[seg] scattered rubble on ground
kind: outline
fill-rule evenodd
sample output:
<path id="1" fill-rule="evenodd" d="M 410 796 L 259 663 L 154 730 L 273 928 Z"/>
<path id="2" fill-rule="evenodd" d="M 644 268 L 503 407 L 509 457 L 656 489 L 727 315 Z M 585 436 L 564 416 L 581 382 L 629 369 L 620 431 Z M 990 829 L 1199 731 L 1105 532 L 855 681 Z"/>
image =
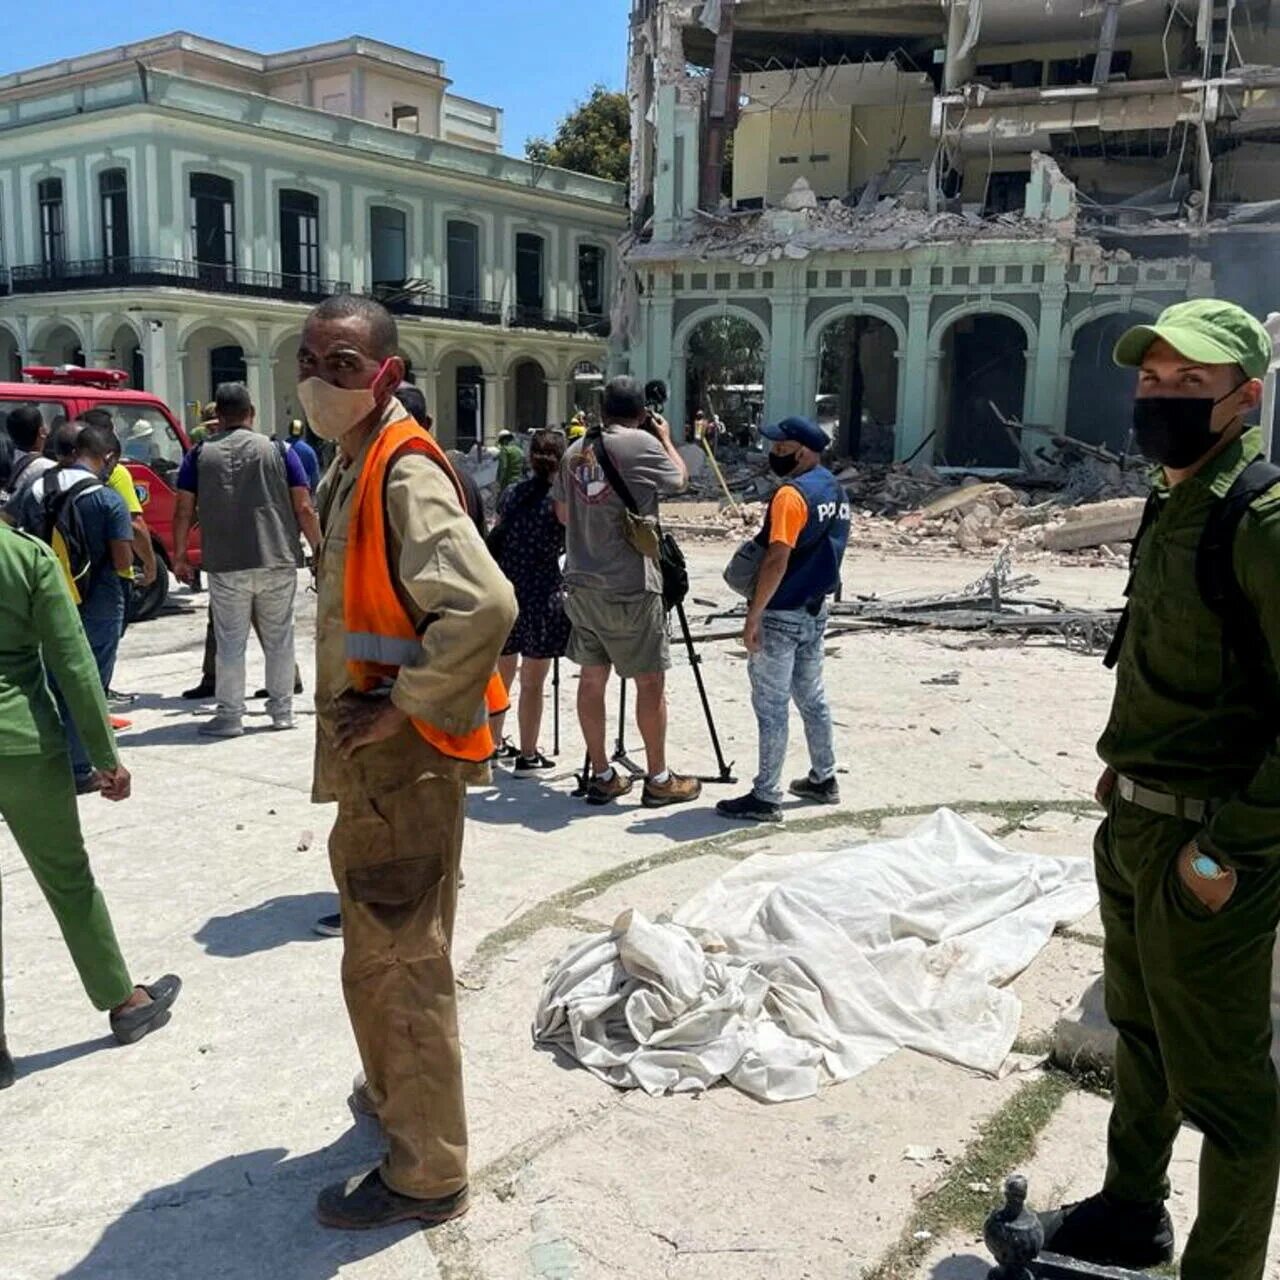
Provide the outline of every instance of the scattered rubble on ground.
<path id="1" fill-rule="evenodd" d="M 1040 448 L 1035 469 L 1002 471 L 895 464 L 835 463 L 833 469 L 851 499 L 853 526 L 851 544 L 857 548 L 951 550 L 974 553 L 1010 546 L 1023 561 L 1065 556 L 1077 564 L 1082 554 L 1095 564 L 1125 563 L 1149 487 L 1144 467 L 1093 445 L 1059 436 L 1050 438 L 1052 449 Z M 681 448 L 692 474 L 688 494 L 668 505 L 666 519 L 673 531 L 686 536 L 732 537 L 759 527 L 766 502 L 779 483 L 768 471 L 763 453 L 726 443 L 716 453 L 723 484 L 696 445 Z"/>

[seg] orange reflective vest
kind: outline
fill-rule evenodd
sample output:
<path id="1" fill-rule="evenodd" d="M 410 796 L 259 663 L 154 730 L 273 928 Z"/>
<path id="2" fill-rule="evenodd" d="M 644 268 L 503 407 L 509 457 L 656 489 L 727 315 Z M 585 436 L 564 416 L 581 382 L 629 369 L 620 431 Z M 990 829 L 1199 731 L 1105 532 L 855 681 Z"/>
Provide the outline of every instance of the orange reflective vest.
<path id="1" fill-rule="evenodd" d="M 422 660 L 421 638 L 394 572 L 385 503 L 386 487 L 392 464 L 408 454 L 422 454 L 436 462 L 450 479 L 465 510 L 462 492 L 446 455 L 423 427 L 408 418 L 387 425 L 372 442 L 357 484 L 350 525 L 344 577 L 344 616 L 346 665 L 356 689 L 364 693 L 396 677 L 401 667 Z M 422 737 L 445 756 L 471 761 L 484 761 L 494 752 L 485 700 L 476 705 L 476 727 L 457 735 L 414 717 L 410 721 Z"/>

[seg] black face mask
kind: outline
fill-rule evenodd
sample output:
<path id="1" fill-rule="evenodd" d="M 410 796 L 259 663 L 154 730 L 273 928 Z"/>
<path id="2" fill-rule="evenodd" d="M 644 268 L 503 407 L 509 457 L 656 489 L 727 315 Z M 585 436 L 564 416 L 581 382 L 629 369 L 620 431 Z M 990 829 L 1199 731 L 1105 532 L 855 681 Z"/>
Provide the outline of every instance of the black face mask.
<path id="1" fill-rule="evenodd" d="M 768 464 L 774 475 L 781 476 L 791 475 L 799 461 L 799 453 L 780 454 L 771 452 L 768 456 Z"/>
<path id="2" fill-rule="evenodd" d="M 1141 453 L 1153 462 L 1178 470 L 1192 466 L 1214 447 L 1220 437 L 1212 428 L 1213 409 L 1239 390 L 1238 386 L 1218 401 L 1208 397 L 1152 397 L 1138 398 L 1134 401 L 1133 424 L 1136 443 Z"/>

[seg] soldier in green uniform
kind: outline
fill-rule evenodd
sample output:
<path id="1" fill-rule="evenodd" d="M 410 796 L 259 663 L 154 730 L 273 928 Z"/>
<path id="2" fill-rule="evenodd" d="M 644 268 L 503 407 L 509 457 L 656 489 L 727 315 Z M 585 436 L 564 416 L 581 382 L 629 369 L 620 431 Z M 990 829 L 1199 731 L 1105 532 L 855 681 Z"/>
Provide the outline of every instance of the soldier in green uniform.
<path id="1" fill-rule="evenodd" d="M 1167 1173 L 1174 1141 L 1184 1118 L 1202 1130 L 1198 1216 L 1182 1257 L 1183 1280 L 1262 1280 L 1280 1170 L 1280 1089 L 1270 1055 L 1272 959 L 1280 910 L 1280 527 L 1280 472 L 1261 459 L 1262 435 L 1245 420 L 1259 405 L 1273 346 L 1265 328 L 1234 304 L 1199 299 L 1169 308 L 1156 322 L 1127 332 L 1115 350 L 1118 364 L 1139 368 L 1133 423 L 1139 449 L 1161 467 L 1134 554 L 1127 614 L 1110 659 L 1118 671 L 1113 710 L 1098 748 L 1106 767 L 1097 794 L 1108 813 L 1096 837 L 1095 857 L 1105 935 L 1105 1001 L 1118 1036 L 1106 1179 L 1101 1194 L 1044 1215 L 1048 1250 L 1093 1262 L 1144 1268 L 1170 1261 L 1174 1251 Z"/>

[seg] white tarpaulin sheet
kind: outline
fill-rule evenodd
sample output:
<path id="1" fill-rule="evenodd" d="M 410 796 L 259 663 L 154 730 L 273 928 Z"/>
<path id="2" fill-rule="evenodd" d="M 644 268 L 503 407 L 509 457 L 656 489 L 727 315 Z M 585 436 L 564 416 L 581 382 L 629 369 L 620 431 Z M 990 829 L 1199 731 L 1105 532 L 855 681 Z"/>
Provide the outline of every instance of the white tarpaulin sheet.
<path id="1" fill-rule="evenodd" d="M 536 1041 L 558 1046 L 602 1079 L 618 1087 L 639 1087 L 652 1094 L 703 1090 L 722 1078 L 758 1099 L 779 1101 L 811 1096 L 823 1081 L 849 1079 L 904 1046 L 992 1074 L 998 1072 L 1017 1035 L 1021 1003 L 1005 985 L 1030 964 L 1058 927 L 1077 921 L 1097 904 L 1090 862 L 1012 853 L 949 810 L 940 810 L 905 837 L 832 851 L 753 856 L 696 895 L 667 923 L 652 923 L 633 910 L 620 915 L 613 931 L 584 940 L 548 969 L 532 1030 Z"/>

